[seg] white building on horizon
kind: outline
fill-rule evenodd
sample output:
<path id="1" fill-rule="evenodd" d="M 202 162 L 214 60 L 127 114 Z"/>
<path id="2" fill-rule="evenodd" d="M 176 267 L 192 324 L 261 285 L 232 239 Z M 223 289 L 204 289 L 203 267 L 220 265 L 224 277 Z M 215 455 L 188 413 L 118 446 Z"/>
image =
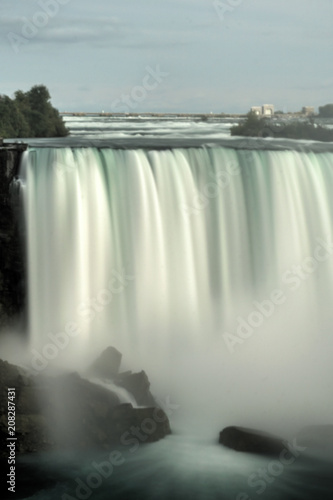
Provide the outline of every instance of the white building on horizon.
<path id="1" fill-rule="evenodd" d="M 273 116 L 274 114 L 274 105 L 270 104 L 265 104 L 261 106 L 252 106 L 250 110 L 258 116 Z"/>

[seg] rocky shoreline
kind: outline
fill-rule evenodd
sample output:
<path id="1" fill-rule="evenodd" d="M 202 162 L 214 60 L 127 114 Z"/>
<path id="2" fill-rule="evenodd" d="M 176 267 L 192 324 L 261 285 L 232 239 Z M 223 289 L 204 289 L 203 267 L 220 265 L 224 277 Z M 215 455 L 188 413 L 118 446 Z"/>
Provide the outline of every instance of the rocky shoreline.
<path id="1" fill-rule="evenodd" d="M 150 390 L 150 382 L 146 373 L 121 372 L 122 354 L 113 347 L 108 347 L 85 373 L 63 373 L 52 376 L 46 373 L 32 374 L 23 368 L 0 360 L 0 464 L 3 469 L 12 471 L 12 483 L 18 487 L 16 498 L 24 499 L 44 489 L 55 488 L 57 484 L 69 485 L 69 479 L 65 468 L 48 468 L 43 466 L 44 457 L 56 456 L 58 452 L 75 452 L 73 456 L 80 468 L 80 456 L 91 452 L 97 463 L 111 471 L 124 463 L 143 445 L 148 446 L 172 434 L 167 413 L 159 406 Z M 300 432 L 291 442 L 258 430 L 233 426 L 223 428 L 215 446 L 225 447 L 237 452 L 263 456 L 268 459 L 268 473 L 280 472 L 309 450 L 333 449 L 333 425 L 309 427 Z M 116 387 L 122 388 L 134 403 L 125 403 L 120 400 Z M 71 481 L 69 488 L 82 490 L 82 479 Z M 15 441 L 10 436 L 10 429 L 14 428 Z M 8 488 L 2 485 L 4 493 L 8 494 Z M 70 465 L 75 469 L 76 462 Z M 20 482 L 16 485 L 16 476 Z"/>
<path id="2" fill-rule="evenodd" d="M 150 383 L 147 374 L 143 371 L 136 373 L 120 371 L 122 355 L 113 347 L 108 347 L 90 367 L 83 376 L 76 373 L 64 373 L 53 376 L 45 374 L 31 374 L 26 370 L 0 359 L 0 458 L 4 459 L 8 457 L 7 442 L 9 425 L 8 414 L 9 404 L 14 415 L 16 444 L 15 451 L 17 455 L 64 449 L 82 450 L 99 449 L 104 451 L 126 447 L 133 451 L 140 445 L 155 442 L 171 434 L 170 422 L 166 413 L 158 404 L 150 391 Z M 266 455 L 279 455 L 295 445 L 282 438 L 271 435 L 260 430 L 231 426 L 220 431 L 219 444 L 239 452 Z M 305 448 L 333 448 L 333 425 L 319 425 L 302 429 L 295 438 L 299 446 Z M 117 392 L 116 387 L 123 388 L 133 403 L 121 401 Z M 110 383 L 110 389 L 106 386 Z"/>
<path id="3" fill-rule="evenodd" d="M 129 403 L 121 403 L 116 393 L 100 385 L 91 382 L 77 373 L 67 373 L 55 376 L 41 374 L 34 376 L 19 367 L 0 360 L 0 384 L 1 388 L 0 403 L 0 456 L 4 458 L 9 455 L 7 449 L 8 425 L 8 388 L 14 389 L 12 402 L 15 406 L 15 434 L 17 438 L 16 451 L 17 455 L 59 449 L 94 449 L 109 450 L 122 446 L 134 447 L 141 443 L 150 443 L 160 440 L 171 433 L 169 420 L 164 410 L 157 405 L 149 389 L 150 384 L 146 372 L 120 374 L 116 373 L 113 383 L 128 390 L 139 403 L 146 401 L 147 405 L 136 407 Z"/>

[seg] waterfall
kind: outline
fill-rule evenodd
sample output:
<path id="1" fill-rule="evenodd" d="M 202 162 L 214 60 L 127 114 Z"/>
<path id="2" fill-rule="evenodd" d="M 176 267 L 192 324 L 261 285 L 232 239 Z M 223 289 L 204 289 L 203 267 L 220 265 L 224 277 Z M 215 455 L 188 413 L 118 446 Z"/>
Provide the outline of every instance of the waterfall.
<path id="1" fill-rule="evenodd" d="M 319 335 L 326 343 L 333 288 L 333 154 L 328 152 L 245 150 L 212 146 L 161 150 L 94 148 L 30 148 L 23 161 L 27 248 L 30 346 L 50 363 L 57 357 L 68 357 L 72 365 L 109 345 L 139 357 L 149 350 L 156 359 L 170 367 L 179 349 L 194 348 L 203 353 L 208 346 L 214 346 L 213 363 L 222 358 L 225 368 L 236 360 L 234 375 L 240 364 L 273 366 L 284 359 L 286 371 L 294 358 L 305 360 Z"/>

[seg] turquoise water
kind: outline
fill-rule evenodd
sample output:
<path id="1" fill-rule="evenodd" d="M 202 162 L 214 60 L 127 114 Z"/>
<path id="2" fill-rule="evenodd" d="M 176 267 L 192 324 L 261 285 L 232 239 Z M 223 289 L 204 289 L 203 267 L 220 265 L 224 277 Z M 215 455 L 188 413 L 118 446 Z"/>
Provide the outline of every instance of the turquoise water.
<path id="1" fill-rule="evenodd" d="M 41 477 L 48 477 L 59 483 L 48 487 L 37 493 L 27 497 L 31 500 L 71 500 L 75 498 L 89 498 L 104 500 L 109 498 L 122 499 L 178 499 L 192 498 L 196 500 L 240 500 L 261 498 L 265 499 L 284 500 L 331 499 L 333 488 L 331 473 L 333 463 L 332 458 L 316 457 L 304 453 L 295 458 L 292 463 L 283 465 L 278 459 L 264 458 L 228 450 L 213 443 L 207 443 L 194 436 L 173 435 L 160 442 L 147 446 L 143 446 L 131 454 L 128 450 L 122 450 L 118 465 L 110 467 L 109 454 L 88 454 L 83 456 L 72 454 L 44 455 L 38 459 L 39 473 Z"/>

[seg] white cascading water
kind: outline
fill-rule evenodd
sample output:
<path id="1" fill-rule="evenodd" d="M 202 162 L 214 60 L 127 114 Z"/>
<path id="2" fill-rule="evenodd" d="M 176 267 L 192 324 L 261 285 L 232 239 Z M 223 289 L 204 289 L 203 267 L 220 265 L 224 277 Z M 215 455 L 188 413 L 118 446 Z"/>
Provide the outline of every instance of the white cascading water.
<path id="1" fill-rule="evenodd" d="M 321 414 L 330 414 L 333 405 L 327 405 L 327 386 L 316 388 L 329 365 L 324 353 L 332 342 L 328 337 L 333 287 L 333 154 L 290 151 L 249 151 L 218 147 L 162 150 L 128 150 L 85 148 L 31 148 L 25 157 L 22 173 L 26 181 L 24 194 L 27 242 L 30 349 L 34 368 L 58 361 L 75 367 L 90 360 L 106 346 L 114 345 L 167 392 L 174 386 L 174 397 L 182 399 L 182 390 L 187 391 L 190 411 L 205 406 L 208 415 L 220 397 L 228 418 L 261 405 L 266 396 L 272 405 L 296 403 L 301 414 L 305 410 L 307 392 L 318 398 Z M 200 392 L 199 403 L 189 394 L 194 386 Z M 251 391 L 251 403 L 245 399 Z"/>

